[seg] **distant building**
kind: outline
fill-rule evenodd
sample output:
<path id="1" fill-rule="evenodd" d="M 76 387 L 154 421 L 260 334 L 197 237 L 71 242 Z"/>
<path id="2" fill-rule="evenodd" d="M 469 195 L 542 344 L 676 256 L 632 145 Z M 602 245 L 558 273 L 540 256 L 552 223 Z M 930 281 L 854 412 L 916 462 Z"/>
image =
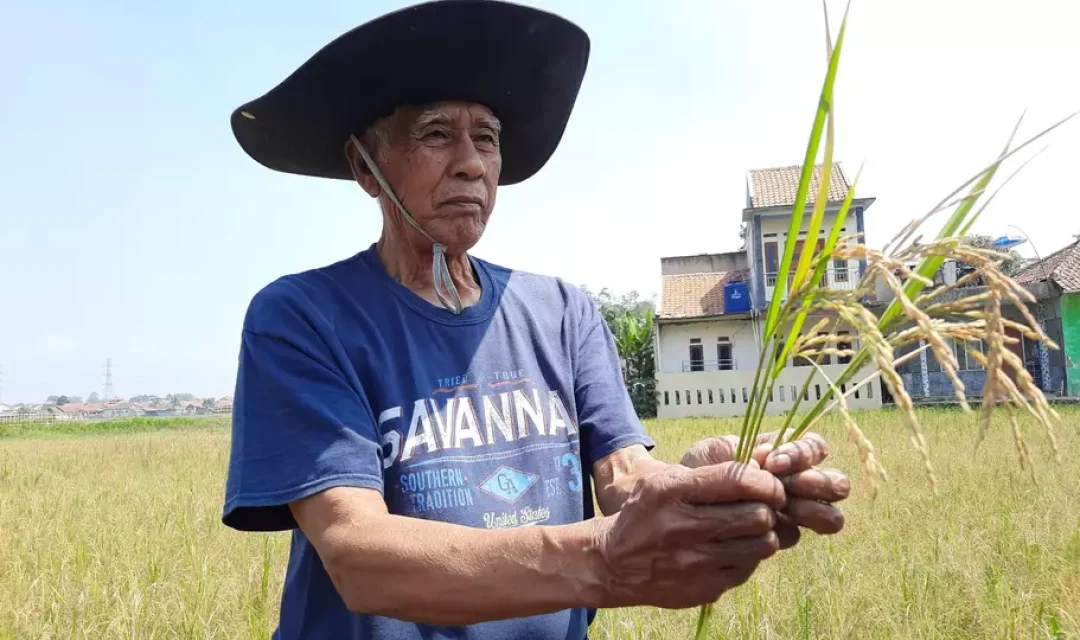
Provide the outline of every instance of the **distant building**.
<path id="1" fill-rule="evenodd" d="M 698 416 L 737 416 L 744 415 L 765 342 L 763 337 L 765 313 L 773 297 L 786 298 L 795 262 L 790 273 L 781 275 L 779 267 L 791 220 L 802 167 L 792 166 L 750 171 L 747 177 L 747 200 L 741 216 L 746 228 L 745 248 L 735 252 L 661 258 L 661 297 L 655 320 L 658 418 Z M 820 250 L 850 186 L 840 166 L 833 165 L 823 227 L 817 238 L 807 238 L 809 214 L 798 232 L 798 249 Z M 771 390 L 768 412 L 776 414 L 792 408 L 807 377 L 809 361 L 790 359 Z M 836 289 L 854 289 L 867 266 L 858 260 L 837 260 L 822 274 L 826 285 Z M 864 231 L 864 212 L 874 201 L 873 197 L 854 199 L 841 235 L 853 236 Z M 872 409 L 881 407 L 881 393 L 873 383 L 847 399 L 851 409 Z M 816 373 L 801 406 L 807 408 L 827 390 L 827 382 Z M 831 378 L 836 378 L 846 366 L 847 359 L 824 356 L 822 370 Z M 822 166 L 814 167 L 807 205 L 812 205 L 822 177 Z M 850 333 L 852 346 L 859 344 L 857 331 L 839 324 L 838 333 Z M 812 328 L 822 314 L 807 319 L 806 328 Z M 869 367 L 855 379 L 866 377 L 874 368 Z"/>

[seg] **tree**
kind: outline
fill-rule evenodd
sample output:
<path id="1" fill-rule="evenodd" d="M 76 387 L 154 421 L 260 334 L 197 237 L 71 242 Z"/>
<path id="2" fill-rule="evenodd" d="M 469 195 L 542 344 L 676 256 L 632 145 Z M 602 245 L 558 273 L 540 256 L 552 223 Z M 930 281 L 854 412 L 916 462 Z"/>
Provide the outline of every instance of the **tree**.
<path id="1" fill-rule="evenodd" d="M 58 405 L 62 405 L 71 402 L 70 398 L 64 394 L 59 396 L 55 396 L 55 400 L 54 404 Z"/>
<path id="2" fill-rule="evenodd" d="M 652 300 L 642 299 L 635 290 L 617 297 L 607 287 L 595 294 L 586 287 L 580 288 L 594 301 L 612 334 L 620 357 L 624 382 L 639 417 L 655 417 L 657 402 L 655 387 L 655 367 L 653 325 L 655 306 Z"/>
<path id="3" fill-rule="evenodd" d="M 203 402 L 203 406 L 205 409 L 212 410 L 216 408 L 216 400 L 212 397 L 208 397 Z"/>
<path id="4" fill-rule="evenodd" d="M 1009 257 L 1002 261 L 999 268 L 1005 275 L 1012 276 L 1024 267 L 1026 262 L 1022 256 L 1014 249 L 1010 248 L 1005 250 L 998 249 L 995 251 L 1005 254 Z M 993 238 L 985 235 L 968 235 L 963 238 L 963 244 L 982 249 L 991 249 Z M 957 264 L 959 277 L 971 270 L 975 269 L 976 266 L 961 262 Z"/>
<path id="5" fill-rule="evenodd" d="M 58 401 L 60 396 L 52 395 L 47 398 L 46 403 L 46 404 L 50 404 L 55 405 L 60 404 Z"/>
<path id="6" fill-rule="evenodd" d="M 653 344 L 653 314 L 626 313 L 617 319 L 613 333 L 617 349 L 622 360 L 623 376 L 635 410 L 642 417 L 655 417 L 657 405 L 655 386 L 655 361 Z"/>
<path id="7" fill-rule="evenodd" d="M 96 403 L 100 402 L 100 398 L 97 392 L 92 392 L 88 397 L 87 402 L 92 403 Z"/>

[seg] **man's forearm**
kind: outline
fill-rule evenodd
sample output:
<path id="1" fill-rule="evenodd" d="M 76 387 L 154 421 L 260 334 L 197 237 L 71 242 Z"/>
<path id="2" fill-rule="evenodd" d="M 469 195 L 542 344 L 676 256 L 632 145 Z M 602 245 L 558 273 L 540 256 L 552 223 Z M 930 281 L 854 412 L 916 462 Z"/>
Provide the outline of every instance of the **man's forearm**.
<path id="1" fill-rule="evenodd" d="M 488 530 L 387 514 L 364 517 L 364 521 L 329 522 L 315 545 L 334 583 L 350 610 L 435 625 L 457 626 L 492 620 L 544 614 L 571 608 L 603 606 L 604 590 L 595 523 Z"/>

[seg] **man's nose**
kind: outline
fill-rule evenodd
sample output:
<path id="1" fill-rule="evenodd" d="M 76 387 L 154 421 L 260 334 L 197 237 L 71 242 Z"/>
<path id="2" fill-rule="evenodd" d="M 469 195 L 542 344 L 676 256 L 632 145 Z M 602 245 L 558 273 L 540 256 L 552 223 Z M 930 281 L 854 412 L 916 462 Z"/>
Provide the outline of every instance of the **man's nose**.
<path id="1" fill-rule="evenodd" d="M 453 161 L 451 165 L 451 172 L 457 178 L 473 181 L 478 180 L 484 176 L 486 169 L 484 161 L 469 135 L 465 134 L 459 137 L 459 141 L 455 146 L 455 152 Z"/>

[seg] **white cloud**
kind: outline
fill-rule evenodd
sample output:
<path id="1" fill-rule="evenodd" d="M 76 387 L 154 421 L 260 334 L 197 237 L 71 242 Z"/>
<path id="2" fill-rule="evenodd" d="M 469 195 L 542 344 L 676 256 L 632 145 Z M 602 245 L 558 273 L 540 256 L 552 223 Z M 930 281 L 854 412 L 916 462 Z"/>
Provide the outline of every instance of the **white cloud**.
<path id="1" fill-rule="evenodd" d="M 66 355 L 74 352 L 78 345 L 78 341 L 74 337 L 56 334 L 47 334 L 38 339 L 36 345 L 36 349 L 40 354 L 49 355 Z"/>

